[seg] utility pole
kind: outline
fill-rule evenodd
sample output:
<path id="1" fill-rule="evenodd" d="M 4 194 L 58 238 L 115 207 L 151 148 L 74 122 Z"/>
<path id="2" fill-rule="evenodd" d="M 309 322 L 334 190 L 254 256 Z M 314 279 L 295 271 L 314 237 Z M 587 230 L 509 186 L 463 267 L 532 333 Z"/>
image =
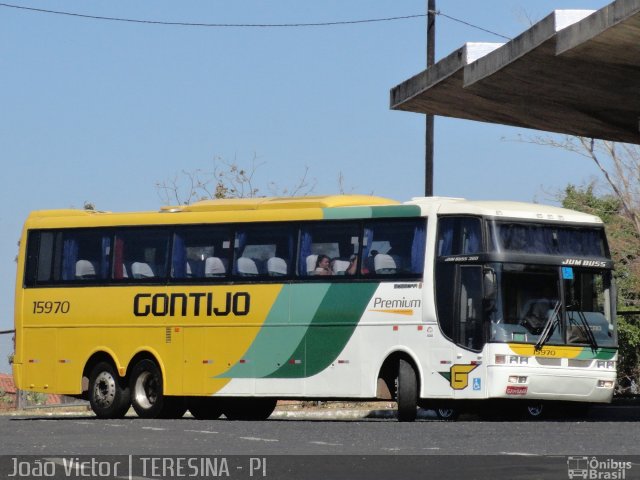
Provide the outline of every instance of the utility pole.
<path id="1" fill-rule="evenodd" d="M 431 114 L 426 114 L 426 121 L 425 144 L 425 196 L 429 197 L 433 195 L 434 151 L 434 116 Z M 428 0 L 427 11 L 427 69 L 431 67 L 435 62 L 435 32 L 436 0 Z"/>

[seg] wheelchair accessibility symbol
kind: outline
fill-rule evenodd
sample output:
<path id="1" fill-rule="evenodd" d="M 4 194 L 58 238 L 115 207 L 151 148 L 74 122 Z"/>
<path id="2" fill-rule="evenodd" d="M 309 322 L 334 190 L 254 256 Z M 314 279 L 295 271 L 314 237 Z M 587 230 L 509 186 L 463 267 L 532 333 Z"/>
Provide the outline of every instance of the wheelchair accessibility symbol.
<path id="1" fill-rule="evenodd" d="M 481 390 L 481 379 L 479 378 L 473 378 L 473 389 L 474 391 L 478 391 Z"/>

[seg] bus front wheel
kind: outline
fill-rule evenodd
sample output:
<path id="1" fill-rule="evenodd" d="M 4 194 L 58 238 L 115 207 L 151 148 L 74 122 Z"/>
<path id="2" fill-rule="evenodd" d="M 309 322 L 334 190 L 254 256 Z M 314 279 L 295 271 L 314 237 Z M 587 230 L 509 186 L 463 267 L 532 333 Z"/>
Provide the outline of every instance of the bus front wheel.
<path id="1" fill-rule="evenodd" d="M 396 392 L 396 397 L 398 408 L 398 420 L 401 422 L 411 422 L 415 420 L 417 415 L 418 391 L 418 385 L 416 372 L 409 362 L 403 359 L 399 359 Z"/>
<path id="2" fill-rule="evenodd" d="M 164 388 L 161 370 L 154 361 L 147 359 L 143 359 L 133 366 L 130 376 L 131 404 L 140 418 L 181 418 L 187 410 L 186 404 L 183 397 L 175 397 L 165 396 L 163 392 Z"/>
<path id="3" fill-rule="evenodd" d="M 89 378 L 89 387 L 88 396 L 91 407 L 96 416 L 100 418 L 112 419 L 124 417 L 130 406 L 130 390 L 117 374 L 115 369 L 110 363 L 104 362 L 100 362 L 92 368 Z"/>

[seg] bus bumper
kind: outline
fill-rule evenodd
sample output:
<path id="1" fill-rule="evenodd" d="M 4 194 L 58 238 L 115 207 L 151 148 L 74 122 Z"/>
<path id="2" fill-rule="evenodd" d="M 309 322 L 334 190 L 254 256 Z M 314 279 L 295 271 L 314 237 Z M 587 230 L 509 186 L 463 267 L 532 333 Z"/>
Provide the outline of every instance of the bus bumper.
<path id="1" fill-rule="evenodd" d="M 551 369 L 539 368 L 531 369 L 525 368 L 517 369 L 500 367 L 488 367 L 489 383 L 490 387 L 488 394 L 489 398 L 534 399 L 602 403 L 610 403 L 613 395 L 617 372 L 608 370 L 564 370 L 560 371 Z"/>

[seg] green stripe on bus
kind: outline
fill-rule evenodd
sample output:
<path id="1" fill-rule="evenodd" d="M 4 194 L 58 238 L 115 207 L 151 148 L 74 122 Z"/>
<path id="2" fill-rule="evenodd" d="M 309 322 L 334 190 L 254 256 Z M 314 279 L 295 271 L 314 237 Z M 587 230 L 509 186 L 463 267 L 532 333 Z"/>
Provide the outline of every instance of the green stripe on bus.
<path id="1" fill-rule="evenodd" d="M 351 337 L 371 298 L 378 287 L 378 283 L 361 283 L 357 284 L 332 284 L 322 301 L 304 337 L 290 358 L 289 362 L 267 377 L 271 378 L 294 378 L 309 377 L 322 371 L 335 361 Z"/>
<path id="2" fill-rule="evenodd" d="M 610 348 L 598 348 L 595 352 L 588 348 L 585 347 L 582 351 L 576 358 L 577 359 L 585 360 L 592 359 L 605 360 L 609 360 L 613 358 L 616 353 L 616 349 Z"/>
<path id="3" fill-rule="evenodd" d="M 377 206 L 371 207 L 373 219 L 374 218 L 407 217 L 417 217 L 421 215 L 421 210 L 419 206 L 415 205 L 399 205 L 397 206 Z"/>
<path id="4" fill-rule="evenodd" d="M 323 208 L 323 219 L 354 219 L 408 217 L 417 217 L 421 216 L 421 210 L 419 206 L 413 205 L 391 205 L 387 206 L 355 207 Z"/>
<path id="5" fill-rule="evenodd" d="M 260 331 L 247 351 L 242 357 L 243 363 L 238 363 L 216 378 L 258 378 L 267 376 L 289 361 L 293 353 L 301 342 L 319 307 L 329 288 L 330 284 L 308 284 L 306 285 L 284 285 L 272 307 Z M 290 312 L 295 316 L 291 319 Z"/>

